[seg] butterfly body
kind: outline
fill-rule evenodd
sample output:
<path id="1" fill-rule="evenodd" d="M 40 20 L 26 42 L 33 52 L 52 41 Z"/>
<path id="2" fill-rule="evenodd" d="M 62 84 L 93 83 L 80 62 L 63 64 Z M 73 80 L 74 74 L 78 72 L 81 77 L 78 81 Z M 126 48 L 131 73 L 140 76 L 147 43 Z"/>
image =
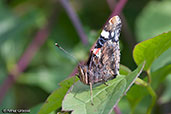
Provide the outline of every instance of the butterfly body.
<path id="1" fill-rule="evenodd" d="M 101 33 L 100 37 L 99 38 L 96 42 L 93 48 L 91 49 L 89 58 L 86 64 L 78 66 L 79 76 L 80 80 L 85 84 L 91 85 L 97 83 L 102 82 L 106 82 L 107 80 L 115 78 L 119 73 L 120 54 L 119 41 L 120 32 L 121 26 L 121 21 L 119 17 L 117 16 L 115 16 L 111 18 L 105 26 Z"/>

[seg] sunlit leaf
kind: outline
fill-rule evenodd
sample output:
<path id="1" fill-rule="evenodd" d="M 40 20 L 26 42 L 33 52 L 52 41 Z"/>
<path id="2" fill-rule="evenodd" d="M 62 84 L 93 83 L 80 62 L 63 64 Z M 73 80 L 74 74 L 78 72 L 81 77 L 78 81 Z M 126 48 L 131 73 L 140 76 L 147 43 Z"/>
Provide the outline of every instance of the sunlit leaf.
<path id="1" fill-rule="evenodd" d="M 149 70 L 154 60 L 158 57 L 165 51 L 169 48 L 171 47 L 171 32 L 167 32 L 169 33 L 164 33 L 151 39 L 144 41 L 136 45 L 133 52 L 133 56 L 136 63 L 138 65 L 144 61 L 146 61 L 145 70 Z"/>
<path id="2" fill-rule="evenodd" d="M 123 65 L 120 65 L 120 70 L 119 71 L 121 75 L 128 75 L 131 71 L 129 68 Z"/>
<path id="3" fill-rule="evenodd" d="M 105 108 L 107 107 L 108 111 L 108 113 L 111 109 L 111 103 L 113 104 L 112 107 L 122 95 L 124 92 L 126 85 L 126 81 L 124 78 L 124 76 L 117 76 L 119 77 L 115 79 L 107 82 L 108 86 L 106 86 L 103 84 L 94 88 L 93 89 L 93 101 L 94 105 L 91 105 L 91 98 L 89 88 L 90 90 L 89 86 L 87 86 L 80 82 L 80 81 L 75 84 L 69 93 L 65 97 L 62 105 L 62 109 L 65 111 L 69 111 L 73 110 L 73 114 L 78 114 L 81 112 L 83 113 L 81 114 L 92 113 L 97 114 L 106 112 Z M 111 101 L 112 99 L 112 103 Z M 107 106 L 108 104 L 108 108 Z M 115 98 L 112 98 L 113 97 Z"/>
<path id="4" fill-rule="evenodd" d="M 162 104 L 166 103 L 170 101 L 171 101 L 171 96 L 170 92 L 171 84 L 171 72 L 170 75 L 168 75 L 164 83 L 164 84 L 166 87 L 165 91 L 164 92 L 159 100 Z"/>
<path id="5" fill-rule="evenodd" d="M 127 96 L 128 100 L 131 105 L 132 109 L 134 109 L 137 105 L 143 98 L 149 94 L 146 88 L 139 85 L 137 85 L 133 86 L 130 90 L 129 92 L 128 90 Z M 154 89 L 155 90 L 157 89 L 159 85 L 163 82 L 168 75 L 169 74 L 171 73 L 171 65 L 166 65 L 168 66 L 163 67 L 156 71 L 151 74 L 152 76 L 151 75 L 152 80 L 151 85 Z M 147 81 L 147 78 L 143 79 L 146 81 Z"/>
<path id="6" fill-rule="evenodd" d="M 66 93 L 70 87 L 74 82 L 78 80 L 77 78 L 73 77 L 72 78 L 68 78 L 70 79 L 65 80 L 62 82 L 60 84 L 61 87 L 56 90 L 48 97 L 46 101 L 41 108 L 38 114 L 49 114 L 49 113 L 58 109 L 61 107 L 62 101 Z"/>
<path id="7" fill-rule="evenodd" d="M 65 97 L 63 102 L 62 105 L 62 110 L 67 111 L 74 111 L 71 113 L 75 114 L 79 114 L 81 110 L 82 114 L 90 113 L 97 114 L 101 113 L 102 114 L 106 114 L 110 112 L 113 107 L 114 106 L 116 105 L 124 94 L 130 87 L 133 83 L 136 77 L 138 77 L 141 72 L 143 68 L 143 64 L 141 64 L 135 71 L 131 72 L 128 76 L 120 75 L 116 78 L 107 82 L 108 86 L 107 86 L 103 84 L 99 85 L 100 84 L 94 85 L 93 90 L 93 104 L 95 105 L 91 105 L 91 99 L 89 86 L 85 85 L 79 81 L 73 86 Z"/>
<path id="8" fill-rule="evenodd" d="M 135 34 L 137 35 L 137 40 L 140 41 L 147 40 L 145 39 L 151 38 L 160 34 L 164 32 L 169 31 L 171 30 L 171 22 L 170 24 L 171 17 L 170 13 L 171 9 L 171 1 L 169 0 L 164 0 L 160 1 L 149 1 L 149 3 L 144 7 L 142 11 L 139 15 L 136 21 L 135 27 L 136 27 L 135 31 L 136 30 Z"/>
<path id="9" fill-rule="evenodd" d="M 35 25 L 36 21 L 35 20 L 39 18 L 38 15 L 40 15 L 39 12 L 35 11 L 36 10 L 32 10 L 26 13 L 26 14 L 19 18 L 20 17 L 16 18 L 18 17 L 12 17 L 14 16 L 10 15 L 9 16 L 5 18 L 3 16 L 3 20 L 0 19 L 1 21 L 0 20 L 1 29 L 4 30 L 0 32 L 0 43 L 4 43 L 2 42 L 10 38 L 18 38 L 20 34 L 21 34 L 30 28 L 34 26 L 32 25 Z"/>
<path id="10" fill-rule="evenodd" d="M 153 63 L 151 67 L 151 72 L 153 72 L 169 64 L 171 64 L 171 48 L 170 48 L 167 50 L 158 57 Z M 160 63 L 160 64 L 159 65 L 159 63 Z"/>
<path id="11" fill-rule="evenodd" d="M 135 82 L 136 78 L 138 78 L 138 77 L 141 73 L 142 72 L 144 67 L 146 63 L 144 62 L 140 64 L 137 69 L 127 75 L 125 78 L 127 80 L 127 84 L 125 93 L 129 90 L 133 83 Z"/>

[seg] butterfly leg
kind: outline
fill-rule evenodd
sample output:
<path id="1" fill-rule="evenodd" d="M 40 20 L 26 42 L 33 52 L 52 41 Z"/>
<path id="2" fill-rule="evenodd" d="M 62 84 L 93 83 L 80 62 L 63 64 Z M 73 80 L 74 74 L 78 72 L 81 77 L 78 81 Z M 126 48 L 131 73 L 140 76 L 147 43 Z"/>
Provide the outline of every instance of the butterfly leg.
<path id="1" fill-rule="evenodd" d="M 107 80 L 105 79 L 104 79 L 102 81 L 105 86 L 108 86 L 107 82 L 106 84 Z"/>
<path id="2" fill-rule="evenodd" d="M 109 86 L 108 85 L 105 81 L 104 84 L 105 86 Z"/>
<path id="3" fill-rule="evenodd" d="M 92 86 L 92 82 L 90 82 L 90 91 L 91 101 L 91 105 L 95 105 L 93 103 L 93 97 Z"/>

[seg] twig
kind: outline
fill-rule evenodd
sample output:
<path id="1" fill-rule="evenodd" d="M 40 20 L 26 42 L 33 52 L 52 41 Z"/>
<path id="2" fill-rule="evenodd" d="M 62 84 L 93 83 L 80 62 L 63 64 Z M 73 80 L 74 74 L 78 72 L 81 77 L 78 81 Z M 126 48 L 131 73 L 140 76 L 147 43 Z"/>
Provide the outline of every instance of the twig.
<path id="1" fill-rule="evenodd" d="M 115 114 L 121 114 L 121 112 L 118 106 L 116 105 L 114 108 L 114 110 Z"/>
<path id="2" fill-rule="evenodd" d="M 122 11 L 123 8 L 127 1 L 128 0 L 120 0 L 120 2 L 116 5 L 114 5 L 117 3 L 113 0 L 107 0 L 107 2 L 111 10 L 112 11 L 113 11 L 109 18 L 114 17 L 112 16 L 121 14 L 123 16 L 121 17 L 123 22 L 124 22 L 124 27 L 126 23 L 127 26 L 126 20 L 125 22 L 125 18 L 121 11 Z M 118 106 L 116 105 L 113 109 L 116 114 L 121 114 L 121 112 Z M 114 7 L 116 6 L 116 8 Z M 125 29 L 124 30 L 125 32 Z"/>
<path id="3" fill-rule="evenodd" d="M 139 86 L 140 85 L 146 87 L 146 88 L 151 96 L 152 98 L 151 104 L 149 105 L 147 110 L 146 113 L 147 114 L 151 114 L 152 111 L 154 106 L 155 106 L 156 101 L 157 97 L 157 95 L 154 89 L 152 88 L 150 82 L 152 81 L 148 82 L 150 81 L 147 82 L 143 80 L 139 79 L 136 80 Z M 151 77 L 150 70 L 146 71 L 148 72 L 147 75 L 148 77 L 146 78 L 150 78 L 151 81 Z"/>
<path id="4" fill-rule="evenodd" d="M 146 81 L 139 79 L 135 80 L 138 82 L 135 82 L 139 84 L 137 85 L 140 85 L 144 87 L 146 87 L 146 88 L 151 96 L 152 98 L 151 104 L 149 105 L 147 110 L 146 113 L 147 114 L 151 114 L 151 113 L 156 102 L 157 96 L 156 92 L 155 91 L 151 86 L 149 82 L 148 84 Z M 147 73 L 147 75 L 148 75 L 148 74 Z"/>
<path id="5" fill-rule="evenodd" d="M 120 0 L 116 5 L 115 9 L 114 10 L 111 15 L 111 16 L 118 15 L 121 13 L 124 7 L 127 2 L 127 0 Z"/>
<path id="6" fill-rule="evenodd" d="M 111 11 L 113 11 L 116 5 L 116 1 L 114 0 L 107 0 L 107 2 Z"/>
<path id="7" fill-rule="evenodd" d="M 122 12 L 121 15 L 120 15 L 122 19 L 123 27 L 123 32 L 125 41 L 126 41 L 131 49 L 133 49 L 136 43 L 135 37 L 133 35 L 131 30 L 128 25 L 127 21 L 124 16 Z"/>
<path id="8" fill-rule="evenodd" d="M 155 92 L 149 83 L 147 87 L 146 87 L 148 91 L 152 98 L 152 103 L 151 101 L 150 107 L 149 105 L 146 113 L 147 114 L 151 114 L 152 111 L 154 106 L 155 106 L 156 101 L 157 97 L 156 93 Z"/>
<path id="9" fill-rule="evenodd" d="M 74 26 L 78 34 L 81 39 L 82 43 L 85 45 L 89 44 L 88 43 L 87 37 L 84 31 L 81 23 L 78 17 L 71 6 L 67 0 L 60 0 L 60 2 L 66 11 Z"/>
<path id="10" fill-rule="evenodd" d="M 149 94 L 150 94 L 152 98 L 152 102 L 148 108 L 146 113 L 149 114 L 151 114 L 152 110 L 155 105 L 157 97 L 157 95 L 155 91 L 151 86 L 151 73 L 149 68 L 147 71 L 148 85 L 146 87 L 149 92 Z"/>
<path id="11" fill-rule="evenodd" d="M 77 67 L 74 68 L 72 72 L 69 76 L 70 77 L 71 77 L 75 76 L 78 72 L 78 64 Z"/>
<path id="12" fill-rule="evenodd" d="M 151 84 L 151 73 L 149 68 L 147 71 L 148 84 Z"/>
<path id="13" fill-rule="evenodd" d="M 17 79 L 21 72 L 22 72 L 26 69 L 31 60 L 36 53 L 38 49 L 42 46 L 47 38 L 48 33 L 48 29 L 46 27 L 42 29 L 37 33 L 37 34 L 26 50 L 16 66 L 14 68 L 10 74 L 8 76 L 2 85 L 1 84 L 0 91 L 0 105 L 4 96 L 8 90 L 12 85 L 15 81 L 16 77 Z M 14 72 L 16 73 L 13 73 Z"/>
<path id="14" fill-rule="evenodd" d="M 120 16 L 122 20 L 123 25 L 122 23 L 123 27 L 123 33 L 125 37 L 124 37 L 126 42 L 127 42 L 130 48 L 133 49 L 135 44 L 136 44 L 135 38 L 134 38 L 132 33 L 129 27 L 124 15 L 121 11 L 123 10 L 121 8 L 119 12 L 118 9 L 120 8 L 116 7 L 116 9 L 115 6 L 117 6 L 117 5 L 122 3 L 122 5 L 124 5 L 122 1 L 121 3 L 122 0 L 119 0 L 121 1 L 117 4 L 116 5 L 116 0 L 107 0 L 107 2 L 111 11 L 113 11 L 112 16 L 113 16 L 120 13 Z M 119 6 L 121 6 L 120 4 Z"/>
<path id="15" fill-rule="evenodd" d="M 8 76 L 1 86 L 0 87 L 0 105 L 1 105 L 3 98 L 7 92 L 8 90 L 12 85 L 15 81 L 14 76 L 12 75 L 8 75 Z"/>

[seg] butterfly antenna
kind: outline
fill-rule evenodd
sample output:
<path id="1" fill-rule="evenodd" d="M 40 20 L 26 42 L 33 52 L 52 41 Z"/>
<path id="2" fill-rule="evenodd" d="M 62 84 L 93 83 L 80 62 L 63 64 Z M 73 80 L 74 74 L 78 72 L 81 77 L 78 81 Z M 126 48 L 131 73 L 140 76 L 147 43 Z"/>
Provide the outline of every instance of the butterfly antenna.
<path id="1" fill-rule="evenodd" d="M 62 51 L 66 54 L 70 56 L 71 58 L 72 56 L 72 58 L 76 63 L 80 64 L 78 60 L 71 54 L 65 50 L 60 46 L 58 45 L 60 44 L 56 43 L 54 44 Z"/>

